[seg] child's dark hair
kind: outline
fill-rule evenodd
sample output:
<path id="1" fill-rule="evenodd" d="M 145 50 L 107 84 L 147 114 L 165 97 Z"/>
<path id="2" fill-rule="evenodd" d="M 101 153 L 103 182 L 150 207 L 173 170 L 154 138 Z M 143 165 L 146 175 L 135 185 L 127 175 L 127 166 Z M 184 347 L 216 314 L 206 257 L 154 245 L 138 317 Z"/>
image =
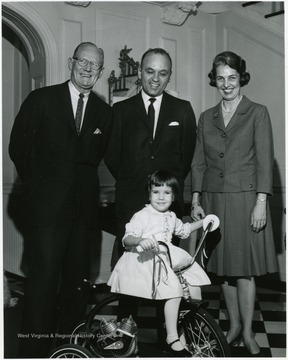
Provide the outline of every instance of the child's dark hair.
<path id="1" fill-rule="evenodd" d="M 180 190 L 178 181 L 175 176 L 174 176 L 170 173 L 164 170 L 158 170 L 152 174 L 148 182 L 148 193 L 150 194 L 152 186 L 163 186 L 164 184 L 172 188 L 173 193 L 175 196 L 179 194 Z"/>

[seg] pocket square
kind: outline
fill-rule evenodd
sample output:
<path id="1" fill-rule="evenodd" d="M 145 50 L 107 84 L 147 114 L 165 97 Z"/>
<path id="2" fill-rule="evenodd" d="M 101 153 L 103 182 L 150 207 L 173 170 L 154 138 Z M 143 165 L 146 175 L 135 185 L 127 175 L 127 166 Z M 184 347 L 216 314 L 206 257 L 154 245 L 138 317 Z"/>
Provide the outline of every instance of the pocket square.
<path id="1" fill-rule="evenodd" d="M 94 131 L 93 135 L 94 134 L 102 134 L 101 130 L 98 128 Z"/>
<path id="2" fill-rule="evenodd" d="M 179 126 L 179 123 L 175 121 L 174 121 L 170 123 L 169 126 Z"/>

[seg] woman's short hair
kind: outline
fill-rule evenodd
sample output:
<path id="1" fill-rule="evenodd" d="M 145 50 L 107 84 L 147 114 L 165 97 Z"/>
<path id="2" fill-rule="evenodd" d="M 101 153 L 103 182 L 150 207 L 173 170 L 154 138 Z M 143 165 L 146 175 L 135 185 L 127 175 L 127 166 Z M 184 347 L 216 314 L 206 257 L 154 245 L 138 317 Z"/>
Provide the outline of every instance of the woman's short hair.
<path id="1" fill-rule="evenodd" d="M 250 80 L 250 75 L 246 70 L 246 63 L 244 59 L 243 59 L 238 55 L 234 53 L 229 51 L 226 51 L 219 54 L 214 58 L 212 68 L 208 75 L 210 82 L 209 84 L 213 87 L 216 87 L 216 71 L 218 66 L 221 65 L 227 65 L 238 72 L 240 76 L 240 86 L 242 87 L 248 84 Z"/>
<path id="2" fill-rule="evenodd" d="M 154 186 L 164 186 L 164 185 L 168 186 L 172 188 L 173 193 L 175 196 L 179 194 L 180 190 L 178 181 L 175 176 L 168 172 L 164 170 L 158 170 L 151 175 L 148 182 L 148 193 L 150 194 L 153 185 Z"/>

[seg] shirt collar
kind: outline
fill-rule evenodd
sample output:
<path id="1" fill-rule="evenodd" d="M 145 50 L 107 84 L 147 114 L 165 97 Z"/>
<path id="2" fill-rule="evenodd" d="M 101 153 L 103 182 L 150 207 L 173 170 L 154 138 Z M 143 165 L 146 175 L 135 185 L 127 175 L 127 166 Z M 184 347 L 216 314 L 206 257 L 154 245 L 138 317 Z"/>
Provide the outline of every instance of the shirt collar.
<path id="1" fill-rule="evenodd" d="M 172 212 L 168 209 L 167 211 L 163 212 L 161 212 L 153 208 L 154 207 L 150 204 L 146 204 L 145 206 L 149 212 L 154 213 L 161 215 L 163 215 L 171 213 Z"/>
<path id="2" fill-rule="evenodd" d="M 152 96 L 147 95 L 142 89 L 141 93 L 142 97 L 144 103 L 149 103 L 150 105 L 150 101 L 149 100 Z M 163 95 L 163 92 L 162 94 L 156 97 L 153 97 L 157 100 L 155 101 L 161 103 Z"/>
<path id="3" fill-rule="evenodd" d="M 80 93 L 73 83 L 72 83 L 71 79 L 68 83 L 69 89 L 72 95 L 78 98 Z M 89 97 L 90 92 L 86 93 L 82 93 L 84 94 L 84 99 Z"/>

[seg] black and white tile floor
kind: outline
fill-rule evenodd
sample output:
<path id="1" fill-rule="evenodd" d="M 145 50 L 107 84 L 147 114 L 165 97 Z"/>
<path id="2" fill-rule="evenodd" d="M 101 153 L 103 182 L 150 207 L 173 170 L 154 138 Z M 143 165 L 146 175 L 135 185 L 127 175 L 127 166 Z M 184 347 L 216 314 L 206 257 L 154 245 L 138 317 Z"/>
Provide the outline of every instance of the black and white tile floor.
<path id="1" fill-rule="evenodd" d="M 255 334 L 255 338 L 261 349 L 261 357 L 286 357 L 286 294 L 284 292 L 257 287 L 257 293 L 255 307 L 253 326 L 253 330 Z M 203 298 L 209 300 L 209 311 L 218 322 L 224 333 L 228 330 L 228 326 L 227 313 L 223 296 L 220 292 L 219 286 L 211 285 L 202 290 Z M 250 357 L 242 342 L 239 346 L 233 348 L 233 356 L 238 357 Z"/>
<path id="2" fill-rule="evenodd" d="M 255 338 L 261 349 L 259 357 L 286 358 L 286 295 L 285 291 L 273 290 L 257 286 L 257 293 L 253 324 L 253 331 L 255 334 Z M 157 348 L 157 319 L 155 316 L 155 305 L 150 305 L 149 301 L 144 301 L 139 308 L 138 313 L 140 323 L 139 326 L 139 357 L 163 357 L 163 353 Z M 229 324 L 224 300 L 218 285 L 210 285 L 202 288 L 202 294 L 203 300 L 208 300 L 209 304 L 208 310 L 210 313 L 219 324 L 224 333 L 226 334 Z M 251 357 L 250 353 L 247 351 L 242 342 L 239 346 L 232 348 L 232 357 L 245 358 Z"/>
<path id="3" fill-rule="evenodd" d="M 286 349 L 286 295 L 285 291 L 273 290 L 257 286 L 257 294 L 253 326 L 255 337 L 261 349 L 261 357 L 286 358 L 287 354 Z M 138 315 L 141 319 L 139 335 L 139 357 L 163 357 L 163 353 L 159 349 L 157 345 L 157 322 L 155 305 L 151 306 L 149 302 L 145 302 L 144 306 L 140 306 Z M 21 315 L 21 294 L 20 296 L 20 304 L 14 308 L 6 309 L 4 315 L 4 358 L 14 358 L 17 347 L 17 333 L 19 330 Z M 211 285 L 203 288 L 202 293 L 203 300 L 209 300 L 209 305 L 208 310 L 221 327 L 225 334 L 228 329 L 228 325 L 227 314 L 224 301 L 218 285 Z M 244 357 L 251 357 L 245 348 L 242 344 L 232 349 L 232 356 L 241 358 Z M 101 296 L 102 286 L 99 286 L 97 293 Z M 103 291 L 108 291 L 104 285 Z"/>

